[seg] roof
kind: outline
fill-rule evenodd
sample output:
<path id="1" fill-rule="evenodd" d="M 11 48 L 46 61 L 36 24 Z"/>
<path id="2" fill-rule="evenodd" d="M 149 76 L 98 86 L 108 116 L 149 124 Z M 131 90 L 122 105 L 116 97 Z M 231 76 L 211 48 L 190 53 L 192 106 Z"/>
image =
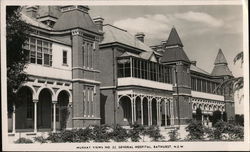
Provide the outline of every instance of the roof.
<path id="1" fill-rule="evenodd" d="M 233 76 L 231 71 L 230 70 L 227 65 L 223 64 L 218 64 L 220 65 L 215 65 L 212 71 L 211 75 L 214 76 L 224 76 L 228 75 L 229 76 Z"/>
<path id="2" fill-rule="evenodd" d="M 192 71 L 204 74 L 209 75 L 211 74 L 198 67 L 192 64 L 191 63 L 190 70 Z"/>
<path id="3" fill-rule="evenodd" d="M 214 64 L 227 64 L 226 58 L 225 57 L 221 49 L 219 49 L 217 56 L 215 60 Z"/>
<path id="4" fill-rule="evenodd" d="M 171 48 L 166 48 L 166 49 L 163 53 L 163 55 L 161 59 L 162 64 L 163 63 L 167 62 L 182 61 L 190 62 L 189 58 L 187 56 L 182 47 L 175 47 Z"/>
<path id="5" fill-rule="evenodd" d="M 173 46 L 178 45 L 182 47 L 183 47 L 183 45 L 179 36 L 175 28 L 174 27 L 172 28 L 167 41 L 166 42 L 166 46 Z"/>
<path id="6" fill-rule="evenodd" d="M 32 25 L 35 26 L 46 29 L 51 30 L 53 29 L 48 26 L 40 22 L 34 18 L 32 18 L 21 12 L 20 15 L 21 13 L 21 19 L 27 23 Z"/>
<path id="7" fill-rule="evenodd" d="M 54 28 L 56 30 L 66 30 L 70 29 L 79 28 L 85 29 L 89 31 L 96 32 L 94 33 L 99 33 L 98 30 L 98 28 L 96 26 L 93 22 L 88 13 L 83 12 L 77 9 L 75 9 L 73 10 L 64 12 L 59 18 L 57 22 L 55 23 Z"/>
<path id="8" fill-rule="evenodd" d="M 226 75 L 233 76 L 232 73 L 228 67 L 226 59 L 221 49 L 219 49 L 217 56 L 214 63 L 214 67 L 212 71 L 211 75 L 216 76 L 224 76 Z"/>
<path id="9" fill-rule="evenodd" d="M 140 58 L 140 56 L 136 54 L 132 53 L 125 51 L 127 52 L 125 52 L 120 56 L 122 57 L 126 57 L 131 56 Z"/>
<path id="10" fill-rule="evenodd" d="M 59 18 L 61 15 L 62 14 L 60 10 L 60 6 L 39 6 L 37 13 L 39 15 L 39 19 L 40 17 L 51 16 L 57 18 Z"/>
<path id="11" fill-rule="evenodd" d="M 117 42 L 120 43 L 133 47 L 146 51 L 153 52 L 153 50 L 148 46 L 139 40 L 133 35 L 126 31 L 127 30 L 121 29 L 119 28 L 109 24 L 107 24 L 103 26 L 104 35 L 104 39 L 103 40 L 100 44 L 105 44 Z"/>

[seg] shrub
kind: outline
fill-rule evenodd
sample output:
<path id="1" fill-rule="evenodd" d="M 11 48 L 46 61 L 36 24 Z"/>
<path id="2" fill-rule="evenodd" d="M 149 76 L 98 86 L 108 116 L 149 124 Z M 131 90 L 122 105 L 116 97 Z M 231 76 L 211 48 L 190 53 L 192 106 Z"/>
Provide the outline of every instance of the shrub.
<path id="1" fill-rule="evenodd" d="M 178 141 L 180 139 L 179 136 L 178 132 L 175 128 L 174 130 L 171 130 L 168 134 L 170 139 L 168 140 L 171 141 Z"/>
<path id="2" fill-rule="evenodd" d="M 236 114 L 235 117 L 235 122 L 237 125 L 244 126 L 244 115 L 242 115 Z"/>
<path id="3" fill-rule="evenodd" d="M 153 141 L 159 141 L 159 140 L 164 138 L 160 133 L 160 131 L 158 127 L 159 126 L 150 126 L 146 131 L 145 129 L 145 133 L 147 136 L 148 134 L 150 138 L 153 138 Z"/>
<path id="4" fill-rule="evenodd" d="M 13 142 L 18 144 L 22 143 L 29 144 L 27 143 L 32 143 L 34 142 L 30 139 L 24 138 L 22 137 Z"/>
<path id="5" fill-rule="evenodd" d="M 202 121 L 202 112 L 200 108 L 197 108 L 196 111 L 196 115 L 195 116 L 197 121 Z"/>
<path id="6" fill-rule="evenodd" d="M 61 140 L 64 142 L 75 142 L 76 137 L 77 139 L 77 135 L 76 132 L 77 134 L 77 129 L 72 129 L 74 130 L 67 130 L 61 131 Z"/>
<path id="7" fill-rule="evenodd" d="M 84 128 L 86 129 L 82 129 L 82 128 L 77 130 L 76 133 L 75 143 L 76 142 L 88 142 L 93 139 L 92 129 L 91 129 L 88 127 Z"/>
<path id="8" fill-rule="evenodd" d="M 38 136 L 33 138 L 34 140 L 35 141 L 41 143 L 47 143 L 47 139 L 42 136 Z"/>
<path id="9" fill-rule="evenodd" d="M 213 112 L 212 121 L 212 125 L 214 126 L 217 122 L 221 120 L 222 117 L 221 112 L 222 111 L 217 110 Z"/>
<path id="10" fill-rule="evenodd" d="M 144 126 L 143 126 L 139 124 L 135 124 L 131 126 L 133 127 L 132 128 L 129 132 L 131 139 L 133 142 L 139 142 L 140 138 L 141 139 L 140 135 L 144 135 L 145 130 Z"/>
<path id="11" fill-rule="evenodd" d="M 122 128 L 120 125 L 116 125 L 113 129 L 113 131 L 109 133 L 109 134 L 111 138 L 112 139 L 117 142 L 123 142 L 127 141 L 127 140 L 129 137 L 129 135 L 126 129 Z"/>
<path id="12" fill-rule="evenodd" d="M 226 132 L 226 127 L 227 129 L 226 125 L 227 127 L 227 123 L 223 121 L 218 121 L 214 126 L 215 130 L 214 128 L 214 139 L 219 140 L 223 139 L 222 138 L 222 134 Z"/>
<path id="13" fill-rule="evenodd" d="M 52 143 L 56 143 L 63 142 L 61 138 L 61 133 L 49 133 L 48 138 L 47 136 L 47 140 L 51 141 Z"/>
<path id="14" fill-rule="evenodd" d="M 186 128 L 186 130 L 188 133 L 188 139 L 191 140 L 202 140 L 204 135 L 204 128 L 201 122 L 199 121 L 191 121 Z"/>
<path id="15" fill-rule="evenodd" d="M 108 131 L 107 133 L 108 127 L 107 125 L 103 125 L 99 126 L 100 125 L 95 125 L 92 131 L 93 136 L 93 140 L 97 142 L 107 142 L 111 139 L 110 138 Z"/>
<path id="16" fill-rule="evenodd" d="M 60 108 L 60 113 L 62 114 L 60 124 L 62 130 L 65 130 L 67 124 L 67 120 L 68 120 L 70 114 L 69 109 L 67 106 L 64 106 Z"/>

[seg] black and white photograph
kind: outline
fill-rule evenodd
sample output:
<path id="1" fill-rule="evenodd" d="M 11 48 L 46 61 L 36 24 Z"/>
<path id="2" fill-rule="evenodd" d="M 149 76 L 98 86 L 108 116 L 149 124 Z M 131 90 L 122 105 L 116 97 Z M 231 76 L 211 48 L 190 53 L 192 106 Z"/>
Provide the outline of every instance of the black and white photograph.
<path id="1" fill-rule="evenodd" d="M 1 5 L 1 86 L 2 142 L 4 151 L 158 151 L 233 151 L 238 150 L 249 151 L 249 44 L 248 31 L 248 1 L 244 0 L 176 1 L 72 1 L 54 0 L 31 2 L 26 1 L 2 0 Z"/>

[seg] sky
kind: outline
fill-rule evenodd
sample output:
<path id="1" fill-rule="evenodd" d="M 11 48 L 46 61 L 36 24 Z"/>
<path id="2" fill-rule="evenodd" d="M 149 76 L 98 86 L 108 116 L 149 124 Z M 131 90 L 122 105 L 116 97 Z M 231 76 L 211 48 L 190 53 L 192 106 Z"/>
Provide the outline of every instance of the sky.
<path id="1" fill-rule="evenodd" d="M 145 43 L 150 46 L 160 44 L 162 40 L 167 40 L 171 29 L 174 25 L 181 39 L 184 46 L 184 49 L 190 60 L 194 60 L 197 61 L 197 66 L 209 72 L 212 71 L 214 61 L 218 52 L 219 48 L 221 48 L 228 62 L 230 68 L 235 76 L 242 76 L 242 71 L 240 63 L 233 65 L 233 59 L 238 52 L 243 51 L 243 37 L 242 28 L 243 24 L 242 13 L 242 7 L 238 5 L 209 5 L 198 6 L 90 6 L 90 13 L 91 17 L 100 16 L 104 18 L 104 24 L 111 24 L 127 30 L 132 34 L 139 32 L 145 32 Z"/>
<path id="2" fill-rule="evenodd" d="M 235 77 L 242 76 L 243 74 L 242 66 L 240 62 L 235 64 L 232 62 L 237 53 L 243 51 L 243 25 L 242 6 L 238 5 L 189 5 L 167 6 L 168 5 L 160 6 L 142 6 L 144 5 L 137 6 L 130 5 L 126 6 L 89 6 L 90 10 L 89 12 L 92 17 L 101 16 L 104 20 L 104 24 L 111 24 L 123 29 L 126 29 L 129 33 L 134 34 L 138 32 L 145 32 L 145 43 L 150 46 L 160 44 L 162 40 L 166 41 L 173 26 L 175 27 L 179 35 L 184 46 L 184 50 L 191 61 L 197 61 L 197 66 L 210 73 L 213 68 L 215 59 L 219 49 L 221 48 L 228 62 L 228 65 Z M 236 111 L 238 113 L 242 112 L 243 105 L 238 103 Z"/>

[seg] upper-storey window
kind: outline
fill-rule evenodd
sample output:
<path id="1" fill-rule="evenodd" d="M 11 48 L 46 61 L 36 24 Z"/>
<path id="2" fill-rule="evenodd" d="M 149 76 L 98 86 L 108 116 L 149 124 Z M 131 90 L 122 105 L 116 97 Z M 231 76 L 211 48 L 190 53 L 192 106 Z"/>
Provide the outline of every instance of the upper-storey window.
<path id="1" fill-rule="evenodd" d="M 63 64 L 66 65 L 67 65 L 67 51 L 65 50 L 63 50 Z"/>
<path id="2" fill-rule="evenodd" d="M 137 58 L 124 58 L 118 60 L 118 77 L 132 77 L 149 80 L 166 83 L 170 83 L 172 82 L 171 77 L 171 71 L 170 67 L 157 63 L 141 59 Z"/>
<path id="3" fill-rule="evenodd" d="M 88 68 L 93 68 L 94 56 L 94 48 L 93 43 L 85 41 L 82 44 L 82 58 L 83 62 L 82 60 L 83 67 Z"/>
<path id="4" fill-rule="evenodd" d="M 52 44 L 51 42 L 36 38 L 31 37 L 26 41 L 24 45 L 24 49 L 28 50 L 29 52 L 29 59 L 30 63 L 38 64 L 48 66 L 52 66 Z"/>

